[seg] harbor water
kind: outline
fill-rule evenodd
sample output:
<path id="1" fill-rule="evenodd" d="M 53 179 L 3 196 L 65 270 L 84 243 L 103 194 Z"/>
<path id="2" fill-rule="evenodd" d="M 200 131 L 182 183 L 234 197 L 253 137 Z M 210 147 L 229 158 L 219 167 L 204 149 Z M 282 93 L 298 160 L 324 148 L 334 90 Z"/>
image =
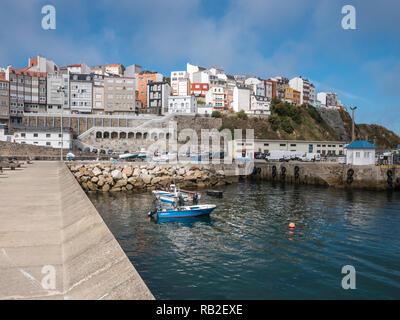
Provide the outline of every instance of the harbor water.
<path id="1" fill-rule="evenodd" d="M 88 194 L 91 200 L 156 299 L 400 299 L 400 192 L 386 192 L 354 191 L 312 186 L 275 184 L 264 181 L 246 181 L 217 189 L 225 192 L 222 200 L 203 194 L 200 203 L 212 203 L 218 206 L 209 217 L 154 222 L 146 216 L 152 207 L 154 198 L 151 193 L 106 193 Z M 347 265 L 354 266 L 356 289 L 342 289 L 342 268 Z M 287 227 L 291 221 L 297 226 L 293 229 Z"/>

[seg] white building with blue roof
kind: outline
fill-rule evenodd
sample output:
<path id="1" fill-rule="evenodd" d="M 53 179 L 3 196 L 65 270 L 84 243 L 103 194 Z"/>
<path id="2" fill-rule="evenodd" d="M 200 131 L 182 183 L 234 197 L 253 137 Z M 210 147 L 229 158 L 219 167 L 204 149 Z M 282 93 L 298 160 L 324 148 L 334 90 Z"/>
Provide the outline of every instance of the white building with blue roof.
<path id="1" fill-rule="evenodd" d="M 375 164 L 375 152 L 376 146 L 367 141 L 363 140 L 357 140 L 350 144 L 345 147 L 346 151 L 346 164 L 353 165 L 368 165 Z"/>

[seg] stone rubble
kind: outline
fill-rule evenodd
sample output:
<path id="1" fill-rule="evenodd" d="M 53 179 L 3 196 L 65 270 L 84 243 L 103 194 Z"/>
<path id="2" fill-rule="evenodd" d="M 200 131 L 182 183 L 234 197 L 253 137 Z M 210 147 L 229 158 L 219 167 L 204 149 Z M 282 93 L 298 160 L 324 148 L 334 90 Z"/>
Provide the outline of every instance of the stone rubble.
<path id="1" fill-rule="evenodd" d="M 237 182 L 238 176 L 227 176 L 221 166 L 217 169 L 209 165 L 189 166 L 180 165 L 130 164 L 114 164 L 110 163 L 84 164 L 77 164 L 69 163 L 68 166 L 70 170 L 82 187 L 87 192 L 124 192 L 128 191 L 137 192 L 164 188 L 174 183 L 181 188 L 203 188 L 207 187 L 220 186 Z"/>

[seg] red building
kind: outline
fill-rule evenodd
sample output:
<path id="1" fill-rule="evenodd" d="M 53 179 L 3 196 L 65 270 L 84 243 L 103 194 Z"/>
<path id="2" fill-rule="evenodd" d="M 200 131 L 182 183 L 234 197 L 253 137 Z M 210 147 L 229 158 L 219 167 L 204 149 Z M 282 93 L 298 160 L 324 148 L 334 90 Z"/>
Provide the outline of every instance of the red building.
<path id="1" fill-rule="evenodd" d="M 206 92 L 209 90 L 209 84 L 207 83 L 192 83 L 191 86 L 191 91 L 192 95 L 199 97 L 205 97 Z"/>

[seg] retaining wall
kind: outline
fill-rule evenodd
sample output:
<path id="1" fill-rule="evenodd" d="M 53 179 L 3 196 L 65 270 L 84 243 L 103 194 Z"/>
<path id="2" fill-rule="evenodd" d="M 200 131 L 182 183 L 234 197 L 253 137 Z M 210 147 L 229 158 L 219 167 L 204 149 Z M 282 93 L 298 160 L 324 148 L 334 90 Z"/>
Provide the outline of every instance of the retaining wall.
<path id="1" fill-rule="evenodd" d="M 265 163 L 256 163 L 255 166 L 257 168 L 253 177 L 262 179 L 293 183 L 306 184 L 324 185 L 342 188 L 354 188 L 378 190 L 395 189 L 400 189 L 400 167 L 381 167 L 373 165 L 360 166 L 356 166 L 334 163 L 327 163 L 281 162 L 267 162 Z M 392 179 L 388 179 L 390 172 Z"/>

